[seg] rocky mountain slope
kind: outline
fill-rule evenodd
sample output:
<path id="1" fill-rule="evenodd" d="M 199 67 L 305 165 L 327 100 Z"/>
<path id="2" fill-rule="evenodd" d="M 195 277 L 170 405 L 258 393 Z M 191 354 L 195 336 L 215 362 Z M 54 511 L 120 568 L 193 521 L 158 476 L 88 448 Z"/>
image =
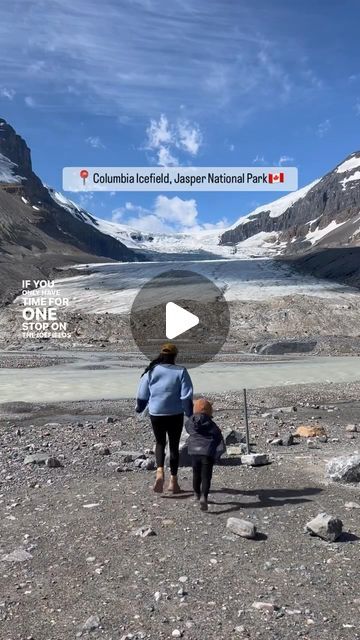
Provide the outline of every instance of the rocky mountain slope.
<path id="1" fill-rule="evenodd" d="M 293 193 L 287 195 L 271 203 L 259 207 L 249 214 L 240 218 L 232 227 L 223 233 L 220 240 L 221 244 L 236 244 L 260 233 L 268 233 L 272 241 L 278 245 L 282 252 L 294 254 L 306 251 L 314 246 L 321 247 L 344 246 L 360 244 L 360 152 L 355 152 L 322 178 Z"/>
<path id="2" fill-rule="evenodd" d="M 86 213 L 78 209 L 77 215 L 71 215 L 53 196 L 53 192 L 46 187 L 32 170 L 31 153 L 25 142 L 5 120 L 0 120 L 0 299 L 10 299 L 15 291 L 21 289 L 21 279 L 49 276 L 53 268 L 73 263 L 84 263 L 107 259 L 121 261 L 132 261 L 136 259 L 136 254 L 117 239 L 98 229 L 95 224 L 88 225 L 84 217 Z"/>

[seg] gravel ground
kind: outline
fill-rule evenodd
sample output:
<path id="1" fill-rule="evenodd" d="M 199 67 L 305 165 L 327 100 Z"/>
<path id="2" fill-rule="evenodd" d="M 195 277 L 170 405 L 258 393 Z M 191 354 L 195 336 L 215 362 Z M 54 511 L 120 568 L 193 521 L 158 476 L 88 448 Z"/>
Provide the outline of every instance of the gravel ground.
<path id="1" fill-rule="evenodd" d="M 179 475 L 184 493 L 175 497 L 165 492 L 161 497 L 152 493 L 153 472 L 136 469 L 126 458 L 126 452 L 152 450 L 153 440 L 148 422 L 140 422 L 133 416 L 133 401 L 44 404 L 0 404 L 0 426 L 2 441 L 0 464 L 1 537 L 0 542 L 0 637 L 5 640 L 66 640 L 80 637 L 109 640 L 182 637 L 189 640 L 243 638 L 275 640 L 312 639 L 352 640 L 360 638 L 360 595 L 358 586 L 360 509 L 345 507 L 349 501 L 360 504 L 360 487 L 326 483 L 324 473 L 325 463 L 330 457 L 359 450 L 360 434 L 346 431 L 348 423 L 358 424 L 360 384 L 305 386 L 258 390 L 250 395 L 250 425 L 254 450 L 270 453 L 272 464 L 251 469 L 230 458 L 215 468 L 209 512 L 202 514 L 192 500 L 190 469 L 182 468 Z M 274 434 L 287 434 L 301 424 L 323 425 L 329 440 L 310 450 L 305 441 L 290 447 L 274 447 L 266 441 Z M 304 524 L 323 510 L 343 519 L 344 535 L 333 544 L 304 534 Z M 215 397 L 216 418 L 221 426 L 243 429 L 242 407 L 235 393 Z M 229 515 L 247 519 L 256 524 L 259 534 L 255 541 L 236 537 L 225 528 Z M 57 458 L 63 466 L 58 468 L 24 464 L 25 455 L 41 452 Z M 133 534 L 140 527 L 150 527 L 156 535 L 142 538 Z M 268 603 L 269 613 L 252 607 L 254 602 Z"/>

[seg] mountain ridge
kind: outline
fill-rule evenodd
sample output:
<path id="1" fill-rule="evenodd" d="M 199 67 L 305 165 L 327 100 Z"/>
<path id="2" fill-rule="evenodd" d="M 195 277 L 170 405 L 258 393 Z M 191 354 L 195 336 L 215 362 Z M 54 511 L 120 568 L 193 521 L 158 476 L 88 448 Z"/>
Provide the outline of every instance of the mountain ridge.
<path id="1" fill-rule="evenodd" d="M 133 261 L 137 259 L 137 254 L 118 240 L 85 223 L 81 220 L 68 215 L 65 209 L 54 201 L 49 190 L 33 171 L 30 150 L 26 143 L 4 119 L 0 117 L 0 263 L 1 267 L 0 288 L 0 299 L 7 300 L 19 289 L 23 278 L 49 275 L 52 269 L 75 263 L 103 260 Z"/>
<path id="2" fill-rule="evenodd" d="M 275 233 L 277 244 L 284 243 L 283 252 L 296 254 L 312 248 L 315 243 L 319 246 L 333 246 L 333 243 L 350 244 L 360 242 L 360 151 L 352 153 L 321 178 L 298 190 L 272 202 L 259 207 L 240 219 L 220 237 L 221 244 L 237 244 L 260 232 Z M 341 224 L 341 232 L 334 233 Z"/>

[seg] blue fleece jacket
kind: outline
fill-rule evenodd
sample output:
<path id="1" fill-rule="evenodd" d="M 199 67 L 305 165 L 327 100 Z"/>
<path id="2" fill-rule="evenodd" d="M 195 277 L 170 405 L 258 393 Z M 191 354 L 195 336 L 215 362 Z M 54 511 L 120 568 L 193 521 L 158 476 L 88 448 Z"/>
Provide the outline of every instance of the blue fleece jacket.
<path id="1" fill-rule="evenodd" d="M 192 415 L 193 405 L 193 388 L 190 376 L 186 368 L 177 365 L 167 364 L 157 364 L 153 369 L 145 374 L 141 377 L 137 395 L 137 402 L 136 411 L 140 412 L 144 410 L 148 403 L 150 415 L 174 415 L 184 413 L 188 417 Z"/>

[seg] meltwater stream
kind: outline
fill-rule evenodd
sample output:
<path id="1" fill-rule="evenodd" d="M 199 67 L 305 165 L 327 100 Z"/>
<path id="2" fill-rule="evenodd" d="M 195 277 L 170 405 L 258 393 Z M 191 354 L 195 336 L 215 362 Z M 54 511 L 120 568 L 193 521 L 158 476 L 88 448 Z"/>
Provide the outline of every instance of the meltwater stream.
<path id="1" fill-rule="evenodd" d="M 73 359 L 54 366 L 47 367 L 15 369 L 6 368 L 0 369 L 0 403 L 13 401 L 44 402 L 133 398 L 136 392 L 139 377 L 143 369 L 143 363 L 133 361 L 117 353 L 103 353 L 67 352 L 65 357 Z M 249 389 L 296 384 L 327 382 L 349 382 L 360 381 L 360 357 L 312 357 L 305 359 L 298 359 L 269 362 L 234 363 L 212 362 L 190 370 L 196 393 L 212 394 L 240 390 L 244 387 Z"/>

